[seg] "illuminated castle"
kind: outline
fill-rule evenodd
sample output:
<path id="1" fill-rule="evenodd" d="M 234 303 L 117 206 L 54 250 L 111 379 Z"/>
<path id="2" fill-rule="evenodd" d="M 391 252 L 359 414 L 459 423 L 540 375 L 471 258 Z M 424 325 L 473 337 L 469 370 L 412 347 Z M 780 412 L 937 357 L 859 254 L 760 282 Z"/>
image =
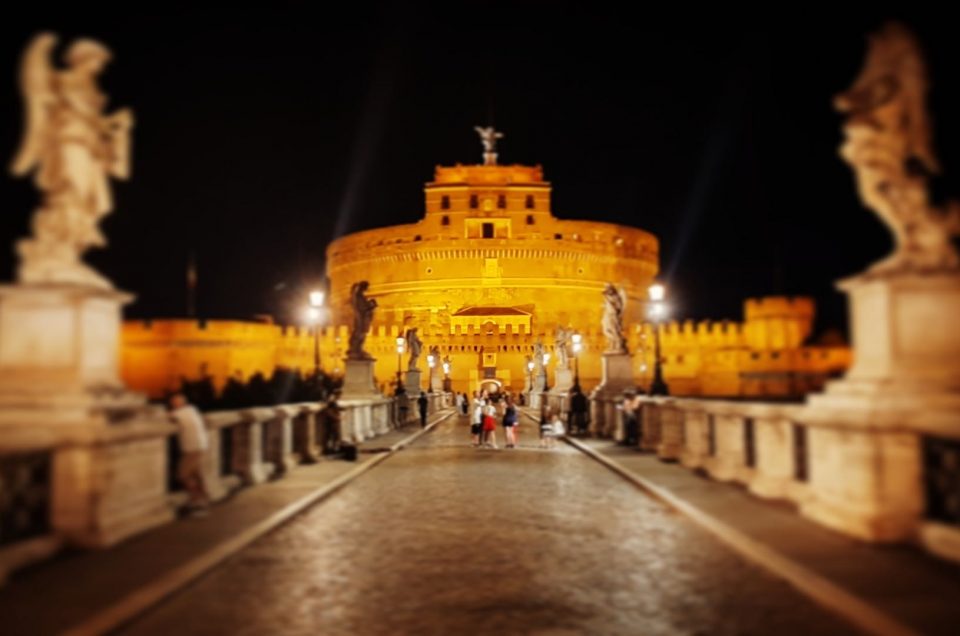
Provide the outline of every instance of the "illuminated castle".
<path id="1" fill-rule="evenodd" d="M 658 241 L 650 232 L 603 222 L 560 220 L 551 214 L 550 187 L 540 166 L 498 165 L 492 147 L 488 145 L 484 165 L 439 166 L 425 189 L 425 217 L 417 223 L 367 230 L 336 239 L 326 251 L 332 321 L 320 336 L 323 368 L 336 374 L 341 369 L 350 321 L 349 291 L 353 282 L 369 281 L 368 295 L 378 302 L 366 348 L 376 359 L 375 376 L 383 388 L 395 380 L 398 368 L 395 339 L 414 326 L 425 346 L 421 364 L 427 389 L 426 350 L 435 346 L 452 361 L 451 378 L 454 391 L 470 391 L 483 386 L 521 391 L 530 385 L 526 362 L 539 339 L 550 353 L 558 325 L 581 332 L 585 347 L 579 358 L 580 381 L 587 391 L 599 382 L 605 340 L 600 330 L 603 286 L 609 281 L 623 288 L 629 298 L 624 319 L 637 382 L 644 387 L 652 375 L 652 333 L 644 318 L 647 289 L 658 272 Z M 770 298 L 746 303 L 745 323 L 666 324 L 662 333 L 665 377 L 676 394 L 739 395 L 791 395 L 821 385 L 825 376 L 847 367 L 849 355 L 845 347 L 803 347 L 812 327 L 814 308 L 810 299 Z M 306 331 L 252 323 L 220 322 L 201 326 L 189 321 L 157 321 L 151 324 L 127 323 L 124 343 L 125 378 L 133 386 L 156 393 L 175 387 L 181 376 L 191 378 L 207 372 L 220 387 L 230 375 L 243 378 L 256 371 L 268 374 L 277 365 L 311 370 L 313 339 Z"/>

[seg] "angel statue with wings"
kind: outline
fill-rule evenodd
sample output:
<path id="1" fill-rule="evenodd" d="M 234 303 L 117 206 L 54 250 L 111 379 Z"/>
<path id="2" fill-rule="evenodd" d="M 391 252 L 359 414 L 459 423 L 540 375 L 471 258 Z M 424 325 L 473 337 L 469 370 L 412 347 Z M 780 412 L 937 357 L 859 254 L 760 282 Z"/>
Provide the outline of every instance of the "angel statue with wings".
<path id="1" fill-rule="evenodd" d="M 106 96 L 99 91 L 96 80 L 111 58 L 111 52 L 100 43 L 87 39 L 77 39 L 67 48 L 64 58 L 67 68 L 58 70 L 51 62 L 51 55 L 57 43 L 56 35 L 44 33 L 35 37 L 26 48 L 21 63 L 21 87 L 25 111 L 25 130 L 22 142 L 11 166 L 12 175 L 20 177 L 33 173 L 35 186 L 42 192 L 42 201 L 32 221 L 33 236 L 18 243 L 20 262 L 19 280 L 26 283 L 65 283 L 87 285 L 110 289 L 111 283 L 82 262 L 81 257 L 88 248 L 105 246 L 106 242 L 98 226 L 100 220 L 113 209 L 109 178 L 127 180 L 130 170 L 130 132 L 133 126 L 132 111 L 124 109 L 105 115 Z"/>
<path id="2" fill-rule="evenodd" d="M 474 129 L 479 135 L 484 148 L 484 165 L 496 165 L 497 159 L 496 144 L 498 139 L 505 137 L 503 133 L 495 130 L 492 126 L 483 127 L 475 125 Z"/>

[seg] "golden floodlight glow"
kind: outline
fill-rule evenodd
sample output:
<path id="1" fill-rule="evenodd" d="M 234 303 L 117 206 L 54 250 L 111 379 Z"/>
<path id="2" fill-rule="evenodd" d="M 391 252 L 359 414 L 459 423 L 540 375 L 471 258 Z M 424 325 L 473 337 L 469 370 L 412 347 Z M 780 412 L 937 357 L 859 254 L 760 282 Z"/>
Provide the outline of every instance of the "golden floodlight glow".
<path id="1" fill-rule="evenodd" d="M 428 355 L 427 359 L 428 361 L 428 365 L 431 369 L 435 367 L 436 362 L 435 357 L 434 355 Z"/>
<path id="2" fill-rule="evenodd" d="M 309 302 L 311 306 L 315 308 L 323 305 L 325 298 L 325 293 L 321 291 L 314 290 L 309 293 Z"/>
<path id="3" fill-rule="evenodd" d="M 661 301 L 665 298 L 665 294 L 666 290 L 664 285 L 657 283 L 650 286 L 648 290 L 650 300 L 657 302 Z"/>
<path id="4" fill-rule="evenodd" d="M 321 314 L 320 310 L 316 307 L 311 306 L 305 310 L 305 316 L 308 324 L 316 324 L 320 321 Z"/>

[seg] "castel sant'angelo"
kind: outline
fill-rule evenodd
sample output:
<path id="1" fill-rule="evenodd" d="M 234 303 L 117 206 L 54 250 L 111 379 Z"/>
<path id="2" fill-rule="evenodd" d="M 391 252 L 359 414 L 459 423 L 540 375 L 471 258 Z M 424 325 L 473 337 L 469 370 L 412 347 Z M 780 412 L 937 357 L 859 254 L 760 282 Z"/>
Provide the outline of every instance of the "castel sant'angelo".
<path id="1" fill-rule="evenodd" d="M 397 339 L 414 327 L 423 343 L 423 389 L 429 388 L 428 351 L 439 349 L 435 377 L 443 359 L 448 359 L 452 391 L 470 391 L 482 387 L 520 392 L 532 386 L 527 364 L 540 342 L 544 352 L 552 352 L 557 328 L 571 329 L 582 336 L 583 347 L 578 357 L 580 383 L 587 391 L 599 382 L 605 341 L 600 327 L 603 310 L 602 291 L 608 282 L 622 288 L 627 299 L 624 320 L 635 380 L 642 389 L 651 381 L 653 365 L 652 327 L 646 320 L 647 291 L 659 271 L 658 238 L 643 230 L 609 223 L 556 219 L 551 212 L 551 187 L 540 166 L 500 165 L 489 138 L 482 165 L 439 166 L 425 189 L 425 217 L 417 223 L 366 230 L 337 239 L 326 250 L 330 320 L 321 333 L 321 360 L 326 372 L 341 373 L 351 315 L 350 288 L 357 281 L 369 281 L 368 296 L 378 302 L 365 348 L 377 359 L 374 376 L 384 390 L 398 377 Z M 772 297 L 746 300 L 743 322 L 666 323 L 661 327 L 663 369 L 673 394 L 732 396 L 743 395 L 798 395 L 821 385 L 826 377 L 849 365 L 849 352 L 843 345 L 809 345 L 815 308 L 811 299 Z M 239 321 L 195 321 L 167 320 L 125 324 L 124 357 L 128 383 L 155 396 L 176 387 L 180 380 L 209 373 L 219 387 L 231 376 L 242 380 L 259 371 L 268 376 L 275 367 L 291 367 L 309 371 L 313 366 L 313 336 L 305 329 Z M 547 364 L 548 384 L 552 385 L 554 359 Z"/>

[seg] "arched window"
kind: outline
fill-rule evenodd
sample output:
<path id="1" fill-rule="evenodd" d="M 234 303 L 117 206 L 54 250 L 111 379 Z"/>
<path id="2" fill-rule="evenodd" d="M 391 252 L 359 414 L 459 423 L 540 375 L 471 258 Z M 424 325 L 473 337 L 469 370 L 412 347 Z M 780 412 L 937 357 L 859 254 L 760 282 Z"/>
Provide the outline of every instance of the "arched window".
<path id="1" fill-rule="evenodd" d="M 506 198 L 504 194 L 500 194 L 498 197 L 497 203 L 497 207 L 500 209 L 505 209 L 506 207 Z"/>
<path id="2" fill-rule="evenodd" d="M 534 209 L 535 205 L 534 204 L 534 199 L 533 195 L 528 195 L 526 196 L 525 203 L 525 208 L 528 209 Z"/>
<path id="3" fill-rule="evenodd" d="M 479 204 L 478 196 L 476 194 L 472 194 L 469 200 L 469 204 L 471 209 L 475 209 L 478 208 Z"/>
<path id="4" fill-rule="evenodd" d="M 443 195 L 441 199 L 441 209 L 446 210 L 450 209 L 450 199 L 448 195 Z"/>

